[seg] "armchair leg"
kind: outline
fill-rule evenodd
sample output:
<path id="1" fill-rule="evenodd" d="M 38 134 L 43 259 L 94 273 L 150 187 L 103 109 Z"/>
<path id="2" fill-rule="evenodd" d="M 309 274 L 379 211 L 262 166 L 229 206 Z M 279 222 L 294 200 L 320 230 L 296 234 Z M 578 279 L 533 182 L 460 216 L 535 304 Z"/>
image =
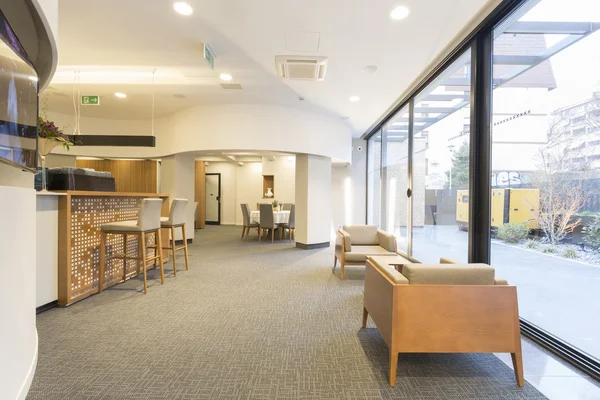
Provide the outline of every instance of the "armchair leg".
<path id="1" fill-rule="evenodd" d="M 337 256 L 334 256 L 334 263 L 333 268 L 334 270 L 337 264 Z"/>
<path id="2" fill-rule="evenodd" d="M 511 353 L 511 356 L 515 375 L 518 387 L 523 387 L 524 385 L 523 367 L 522 360 L 522 353 Z"/>
<path id="3" fill-rule="evenodd" d="M 389 375 L 390 373 L 389 379 L 389 383 L 392 387 L 396 385 L 397 366 L 398 362 L 398 356 L 399 356 L 398 352 L 390 350 L 390 358 Z"/>
<path id="4" fill-rule="evenodd" d="M 340 279 L 343 280 L 344 280 L 344 262 L 342 261 L 340 261 Z"/>
<path id="5" fill-rule="evenodd" d="M 367 324 L 368 317 L 368 313 L 367 309 L 363 307 L 363 315 L 362 328 L 366 328 Z"/>

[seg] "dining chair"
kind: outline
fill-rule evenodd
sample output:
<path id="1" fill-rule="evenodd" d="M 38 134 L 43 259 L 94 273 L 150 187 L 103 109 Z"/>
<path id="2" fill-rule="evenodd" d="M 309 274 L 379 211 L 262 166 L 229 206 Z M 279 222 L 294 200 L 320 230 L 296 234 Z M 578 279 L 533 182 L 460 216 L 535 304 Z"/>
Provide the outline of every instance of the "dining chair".
<path id="1" fill-rule="evenodd" d="M 275 229 L 279 228 L 279 225 L 274 223 L 274 217 L 273 208 L 271 204 L 260 204 L 260 215 L 259 238 L 259 243 L 263 233 L 269 229 L 271 229 L 272 235 L 272 244 L 274 241 Z"/>
<path id="2" fill-rule="evenodd" d="M 241 203 L 241 207 L 243 216 L 243 224 L 242 239 L 246 238 L 247 241 L 249 233 L 249 232 L 251 228 L 255 228 L 259 229 L 259 224 L 255 222 L 253 223 L 251 222 L 250 217 L 250 212 L 249 205 L 246 203 L 242 204 Z M 259 231 L 259 238 L 260 236 L 260 229 Z"/>
<path id="3" fill-rule="evenodd" d="M 292 207 L 293 207 L 293 203 L 284 203 L 283 206 L 282 210 L 285 211 L 291 211 Z"/>
<path id="4" fill-rule="evenodd" d="M 280 227 L 283 229 L 284 233 L 286 229 L 289 230 L 289 240 L 291 241 L 293 237 L 295 241 L 295 206 L 294 204 L 290 204 L 290 213 L 288 222 L 283 224 L 280 224 Z"/>

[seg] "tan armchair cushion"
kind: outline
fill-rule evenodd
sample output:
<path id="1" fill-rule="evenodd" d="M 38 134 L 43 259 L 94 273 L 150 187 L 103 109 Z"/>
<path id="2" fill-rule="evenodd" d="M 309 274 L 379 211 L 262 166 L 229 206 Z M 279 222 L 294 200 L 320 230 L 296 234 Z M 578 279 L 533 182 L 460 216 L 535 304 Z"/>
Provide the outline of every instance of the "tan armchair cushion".
<path id="1" fill-rule="evenodd" d="M 445 257 L 441 257 L 440 260 L 440 264 L 459 264 L 461 263 L 453 259 Z"/>
<path id="2" fill-rule="evenodd" d="M 387 250 L 391 252 L 395 252 L 397 250 L 396 247 L 396 242 L 395 237 L 394 235 L 378 229 L 377 233 L 379 246 L 380 246 Z"/>
<path id="3" fill-rule="evenodd" d="M 384 255 L 396 255 L 395 253 L 389 252 L 383 248 L 377 245 L 371 246 L 361 246 L 353 245 L 351 252 L 346 252 L 344 256 L 346 262 L 366 262 L 367 256 Z"/>
<path id="4" fill-rule="evenodd" d="M 409 280 L 410 284 L 452 285 L 495 285 L 494 276 L 495 272 L 493 268 L 485 264 L 455 264 L 451 265 L 427 264 L 408 264 L 403 267 L 402 274 Z"/>
<path id="5" fill-rule="evenodd" d="M 351 236 L 351 245 L 379 245 L 379 240 L 377 231 L 377 227 L 373 225 L 353 225 L 349 226 L 345 225 L 341 228 Z"/>

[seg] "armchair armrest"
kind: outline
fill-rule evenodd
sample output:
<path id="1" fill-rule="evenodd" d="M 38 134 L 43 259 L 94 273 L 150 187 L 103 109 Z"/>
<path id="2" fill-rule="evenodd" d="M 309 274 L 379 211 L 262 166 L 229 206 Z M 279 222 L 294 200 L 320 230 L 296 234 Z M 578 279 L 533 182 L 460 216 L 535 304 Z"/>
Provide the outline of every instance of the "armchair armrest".
<path id="1" fill-rule="evenodd" d="M 347 252 L 351 250 L 351 239 L 350 234 L 342 229 L 337 230 L 336 238 L 335 251 L 335 256 L 340 260 L 344 260 L 343 253 Z"/>
<path id="2" fill-rule="evenodd" d="M 383 247 L 386 250 L 390 252 L 396 252 L 397 248 L 396 241 L 396 239 L 394 235 L 378 229 L 377 234 L 378 236 L 379 246 Z"/>

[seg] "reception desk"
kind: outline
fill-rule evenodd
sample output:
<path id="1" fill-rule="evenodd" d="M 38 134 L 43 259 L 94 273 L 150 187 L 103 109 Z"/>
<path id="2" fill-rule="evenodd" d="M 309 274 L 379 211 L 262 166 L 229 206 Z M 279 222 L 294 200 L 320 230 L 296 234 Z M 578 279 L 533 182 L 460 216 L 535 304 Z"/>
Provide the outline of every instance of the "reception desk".
<path id="1" fill-rule="evenodd" d="M 151 193 L 94 192 L 80 191 L 66 191 L 58 199 L 58 306 L 66 306 L 98 292 L 100 247 L 100 226 L 107 223 L 137 219 L 142 198 L 162 198 L 168 200 L 163 203 L 162 216 L 168 216 L 169 208 L 168 195 Z M 107 246 L 107 264 L 105 270 L 104 289 L 123 281 L 124 267 L 126 271 L 126 280 L 136 275 L 136 260 L 127 260 L 126 265 L 123 259 L 110 259 L 110 254 L 123 254 L 123 235 L 109 235 Z M 129 238 L 126 251 L 128 256 L 136 257 L 138 247 L 137 238 Z M 163 247 L 168 246 L 169 236 L 167 230 L 163 230 Z M 149 235 L 149 244 L 153 245 L 153 235 Z M 163 251 L 163 256 L 167 261 L 169 252 Z M 154 262 L 147 267 L 155 267 Z M 155 250 L 149 249 L 152 254 Z"/>

